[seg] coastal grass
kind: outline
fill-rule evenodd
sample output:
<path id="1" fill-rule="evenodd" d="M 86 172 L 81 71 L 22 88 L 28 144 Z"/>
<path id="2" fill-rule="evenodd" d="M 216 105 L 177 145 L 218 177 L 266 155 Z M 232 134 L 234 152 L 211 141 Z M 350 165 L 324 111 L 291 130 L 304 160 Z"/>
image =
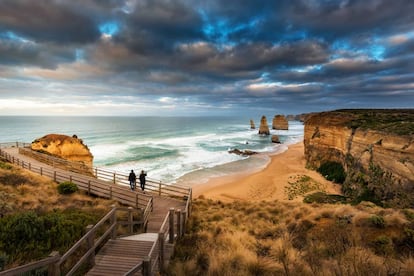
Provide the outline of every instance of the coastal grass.
<path id="1" fill-rule="evenodd" d="M 414 231 L 414 210 L 385 209 L 370 203 L 363 202 L 355 206 L 340 204 L 305 203 L 285 201 L 269 201 L 255 202 L 237 201 L 226 203 L 199 197 L 193 201 L 193 212 L 188 222 L 186 234 L 176 245 L 173 257 L 167 270 L 166 275 L 412 275 L 414 271 Z"/>
<path id="2" fill-rule="evenodd" d="M 62 254 L 84 234 L 86 225 L 96 223 L 109 210 L 114 201 L 91 197 L 79 191 L 67 195 L 58 193 L 58 184 L 46 178 L 22 169 L 5 161 L 0 161 L 0 268 L 6 269 L 46 257 L 53 251 L 57 250 Z"/>

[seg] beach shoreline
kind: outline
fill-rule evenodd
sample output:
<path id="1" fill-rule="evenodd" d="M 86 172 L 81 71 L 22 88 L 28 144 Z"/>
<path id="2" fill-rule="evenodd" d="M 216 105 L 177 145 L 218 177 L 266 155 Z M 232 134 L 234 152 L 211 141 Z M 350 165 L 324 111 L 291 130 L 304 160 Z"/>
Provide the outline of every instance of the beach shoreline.
<path id="1" fill-rule="evenodd" d="M 283 201 L 288 200 L 287 196 L 285 192 L 285 187 L 291 182 L 301 176 L 308 176 L 323 186 L 326 192 L 340 194 L 340 186 L 327 180 L 315 171 L 307 169 L 304 154 L 304 145 L 302 141 L 298 143 L 289 145 L 287 150 L 279 154 L 270 155 L 270 161 L 267 166 L 260 170 L 255 172 L 242 172 L 225 176 L 212 178 L 205 183 L 192 186 L 194 198 L 202 196 L 216 200 L 228 201 L 241 200 L 255 201 L 268 200 L 278 200 Z M 299 196 L 290 201 L 302 201 L 303 197 Z"/>

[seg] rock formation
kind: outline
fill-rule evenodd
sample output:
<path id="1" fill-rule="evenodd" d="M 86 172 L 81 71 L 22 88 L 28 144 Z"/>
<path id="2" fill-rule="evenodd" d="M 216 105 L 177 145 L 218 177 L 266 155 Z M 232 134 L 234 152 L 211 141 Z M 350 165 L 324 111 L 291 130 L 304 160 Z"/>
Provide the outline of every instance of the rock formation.
<path id="1" fill-rule="evenodd" d="M 32 150 L 45 153 L 71 161 L 76 162 L 80 162 L 87 166 L 87 167 L 92 168 L 93 164 L 93 156 L 86 145 L 84 145 L 82 140 L 78 139 L 76 135 L 70 136 L 58 134 L 49 134 L 32 142 L 31 147 Z"/>
<path id="2" fill-rule="evenodd" d="M 255 125 L 253 120 L 251 119 L 250 118 L 250 123 L 251 129 L 255 129 Z"/>
<path id="3" fill-rule="evenodd" d="M 271 139 L 272 143 L 281 143 L 279 137 L 276 135 L 272 135 Z"/>
<path id="4" fill-rule="evenodd" d="M 288 130 L 288 120 L 286 119 L 284 115 L 275 115 L 273 119 L 272 125 L 272 129 L 279 130 Z"/>
<path id="5" fill-rule="evenodd" d="M 261 120 L 258 134 L 270 135 L 269 127 L 267 121 L 266 117 L 264 116 L 262 116 Z"/>
<path id="6" fill-rule="evenodd" d="M 347 175 L 343 187 L 345 194 L 355 197 L 360 197 L 367 195 L 374 197 L 380 202 L 402 207 L 407 207 L 406 203 L 410 201 L 409 207 L 414 207 L 414 110 L 337 110 L 339 111 L 326 112 L 315 114 L 308 118 L 305 123 L 304 143 L 305 147 L 305 158 L 309 167 L 317 168 L 326 161 L 335 161 L 343 165 Z"/>
<path id="7" fill-rule="evenodd" d="M 236 149 L 229 150 L 228 152 L 234 154 L 245 156 L 249 156 L 252 155 L 257 154 L 257 152 L 249 150 L 240 150 L 236 148 Z"/>

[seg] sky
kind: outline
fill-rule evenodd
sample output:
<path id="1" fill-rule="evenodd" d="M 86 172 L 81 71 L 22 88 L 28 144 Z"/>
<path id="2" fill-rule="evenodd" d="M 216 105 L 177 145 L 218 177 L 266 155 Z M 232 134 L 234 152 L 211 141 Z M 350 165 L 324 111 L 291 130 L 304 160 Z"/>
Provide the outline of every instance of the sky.
<path id="1" fill-rule="evenodd" d="M 414 0 L 238 0 L 205 0 L 201 1 L 175 0 L 0 0 L 0 115 L 79 115 L 166 116 L 243 115 L 276 114 L 295 114 L 346 108 L 414 108 Z"/>

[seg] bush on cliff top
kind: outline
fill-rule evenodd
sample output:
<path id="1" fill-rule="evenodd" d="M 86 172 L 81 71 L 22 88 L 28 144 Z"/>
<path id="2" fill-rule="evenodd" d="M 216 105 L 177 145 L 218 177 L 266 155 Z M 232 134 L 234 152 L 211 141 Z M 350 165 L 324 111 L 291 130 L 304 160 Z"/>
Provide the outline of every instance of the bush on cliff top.
<path id="1" fill-rule="evenodd" d="M 61 194 L 71 194 L 77 191 L 78 191 L 78 189 L 77 185 L 71 182 L 65 181 L 67 182 L 63 182 L 58 185 L 58 192 Z"/>
<path id="2" fill-rule="evenodd" d="M 346 177 L 346 175 L 342 165 L 340 163 L 332 161 L 327 161 L 320 166 L 317 171 L 327 179 L 327 180 L 332 181 L 336 183 L 342 184 L 344 181 Z"/>

